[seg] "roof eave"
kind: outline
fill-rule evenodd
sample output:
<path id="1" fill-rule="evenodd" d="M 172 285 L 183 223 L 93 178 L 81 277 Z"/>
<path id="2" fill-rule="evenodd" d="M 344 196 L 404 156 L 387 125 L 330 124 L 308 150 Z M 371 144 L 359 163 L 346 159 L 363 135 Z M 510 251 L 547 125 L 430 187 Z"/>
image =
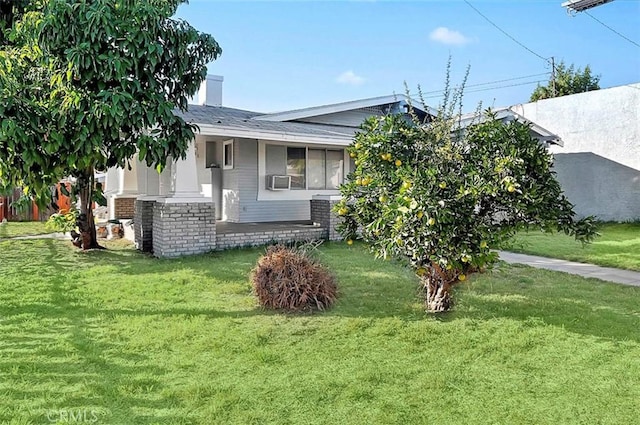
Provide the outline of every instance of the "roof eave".
<path id="1" fill-rule="evenodd" d="M 510 109 L 505 108 L 494 111 L 496 119 L 506 121 L 517 120 L 529 125 L 532 131 L 537 134 L 536 138 L 542 142 L 551 143 L 563 147 L 564 143 L 560 137 L 530 120 Z M 468 126 L 480 120 L 481 121 L 485 119 L 484 115 L 479 116 L 476 114 L 465 114 L 465 116 L 460 119 L 460 123 L 463 128 Z"/>
<path id="2" fill-rule="evenodd" d="M 533 131 L 539 135 L 538 140 L 543 141 L 548 143 L 552 143 L 562 147 L 565 145 L 562 140 L 559 136 L 530 120 L 518 113 L 510 109 L 505 109 L 505 112 L 515 119 L 528 124 Z"/>
<path id="3" fill-rule="evenodd" d="M 400 102 L 410 103 L 412 107 L 433 115 L 435 110 L 425 105 L 421 106 L 421 102 L 409 98 L 405 95 L 388 95 L 383 96 L 339 103 L 313 107 L 256 116 L 252 119 L 257 120 L 283 122 L 302 119 L 320 115 L 324 115 L 385 104 Z"/>
<path id="4" fill-rule="evenodd" d="M 223 126 L 204 124 L 197 124 L 200 129 L 199 134 L 205 136 L 212 136 L 233 137 L 253 139 L 269 140 L 285 142 L 292 142 L 314 144 L 349 146 L 354 138 L 350 136 L 339 137 L 341 136 L 329 136 L 304 133 L 284 132 L 278 132 Z"/>

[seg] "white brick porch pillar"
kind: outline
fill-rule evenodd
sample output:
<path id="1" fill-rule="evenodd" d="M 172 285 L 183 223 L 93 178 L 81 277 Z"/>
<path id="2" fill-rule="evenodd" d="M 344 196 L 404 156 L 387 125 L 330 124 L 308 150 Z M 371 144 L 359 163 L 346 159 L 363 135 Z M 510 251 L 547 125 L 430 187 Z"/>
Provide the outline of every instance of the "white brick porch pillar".
<path id="1" fill-rule="evenodd" d="M 171 172 L 171 187 L 167 198 L 173 198 L 180 202 L 184 202 L 193 200 L 203 202 L 210 202 L 211 200 L 204 197 L 201 192 L 199 187 L 195 147 L 195 142 L 190 142 L 185 159 L 179 159 L 172 163 Z"/>
<path id="2" fill-rule="evenodd" d="M 169 174 L 160 177 L 160 192 L 163 196 L 168 188 L 167 194 L 156 201 L 153 208 L 152 244 L 154 255 L 160 257 L 173 257 L 207 252 L 216 249 L 215 207 L 211 198 L 204 197 L 200 190 L 198 182 L 198 173 L 195 149 L 195 141 L 189 144 L 185 159 L 179 159 L 171 163 Z"/>

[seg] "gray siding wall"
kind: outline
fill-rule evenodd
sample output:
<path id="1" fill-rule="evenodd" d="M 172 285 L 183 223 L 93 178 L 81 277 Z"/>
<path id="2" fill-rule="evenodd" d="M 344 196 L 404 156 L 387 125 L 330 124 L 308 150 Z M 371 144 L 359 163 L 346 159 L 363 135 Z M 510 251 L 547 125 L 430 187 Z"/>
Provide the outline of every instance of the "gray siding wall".
<path id="1" fill-rule="evenodd" d="M 223 208 L 226 213 L 228 221 L 235 222 L 240 222 L 240 188 L 244 188 L 256 174 L 258 170 L 252 171 L 247 164 L 247 159 L 244 151 L 249 144 L 258 142 L 253 140 L 239 139 L 235 139 L 233 148 L 234 162 L 234 169 L 222 170 L 223 188 Z"/>
<path id="2" fill-rule="evenodd" d="M 306 122 L 355 127 L 359 127 L 365 119 L 373 115 L 381 115 L 381 113 L 376 113 L 372 111 L 363 111 L 354 110 L 350 111 L 346 111 L 337 113 L 322 115 L 301 119 L 298 121 Z"/>
<path id="3" fill-rule="evenodd" d="M 591 153 L 555 154 L 554 167 L 559 181 L 568 199 L 572 202 L 577 213 L 581 217 L 593 215 L 604 221 L 628 221 L 640 219 L 640 171 Z"/>
<path id="4" fill-rule="evenodd" d="M 241 222 L 258 222 L 281 221 L 287 221 L 310 220 L 310 200 L 304 200 L 268 201 L 257 201 L 255 196 L 253 200 L 243 201 L 243 210 L 241 214 Z"/>
<path id="5" fill-rule="evenodd" d="M 297 220 L 310 220 L 310 205 L 308 200 L 266 201 L 258 201 L 258 141 L 253 139 L 236 139 L 234 143 L 234 169 L 223 171 L 224 202 L 227 209 L 227 221 L 240 223 L 247 222 L 290 221 Z"/>

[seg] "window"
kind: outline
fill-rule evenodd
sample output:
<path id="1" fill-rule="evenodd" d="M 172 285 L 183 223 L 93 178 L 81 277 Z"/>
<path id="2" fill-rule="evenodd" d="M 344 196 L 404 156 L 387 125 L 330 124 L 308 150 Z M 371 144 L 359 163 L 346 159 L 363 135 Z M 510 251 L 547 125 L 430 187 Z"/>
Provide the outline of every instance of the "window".
<path id="1" fill-rule="evenodd" d="M 233 140 L 224 142 L 223 148 L 223 169 L 233 169 L 234 167 L 233 149 L 234 145 Z"/>
<path id="2" fill-rule="evenodd" d="M 308 149 L 309 159 L 308 163 L 309 169 L 309 182 L 308 189 L 338 189 L 339 185 L 343 182 L 344 158 L 343 150 Z"/>
<path id="3" fill-rule="evenodd" d="M 325 168 L 326 170 L 325 189 L 338 189 L 344 180 L 344 150 L 326 150 L 326 161 Z"/>
<path id="4" fill-rule="evenodd" d="M 213 142 L 207 141 L 205 145 L 205 164 L 207 168 L 211 168 L 217 166 L 218 166 L 216 159 L 216 142 Z"/>
<path id="5" fill-rule="evenodd" d="M 287 147 L 287 163 L 286 174 L 291 176 L 291 189 L 306 189 L 306 148 L 299 148 Z"/>
<path id="6" fill-rule="evenodd" d="M 265 169 L 266 175 L 286 175 L 291 176 L 291 190 L 336 190 L 344 179 L 344 149 L 325 149 L 283 146 L 266 144 L 265 149 Z"/>
<path id="7" fill-rule="evenodd" d="M 321 149 L 309 149 L 309 189 L 324 189 L 326 180 L 326 171 L 325 167 L 326 155 L 326 151 Z"/>

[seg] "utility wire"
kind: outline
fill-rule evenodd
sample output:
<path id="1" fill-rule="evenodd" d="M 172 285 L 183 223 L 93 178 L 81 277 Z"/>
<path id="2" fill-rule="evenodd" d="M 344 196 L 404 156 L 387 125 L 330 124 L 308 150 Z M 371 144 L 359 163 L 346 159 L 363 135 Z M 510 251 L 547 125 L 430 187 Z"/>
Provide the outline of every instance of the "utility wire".
<path id="1" fill-rule="evenodd" d="M 473 93 L 477 92 L 493 90 L 512 87 L 521 86 L 540 83 L 545 81 L 543 80 L 535 80 L 531 81 L 507 85 L 504 85 L 492 87 L 478 89 L 470 90 L 466 93 Z"/>
<path id="2" fill-rule="evenodd" d="M 597 18 L 586 11 L 584 11 L 585 14 L 611 31 L 629 42 L 640 48 L 640 44 L 627 37 L 611 27 Z"/>
<path id="3" fill-rule="evenodd" d="M 464 2 L 482 17 L 493 26 L 517 44 L 525 49 L 532 54 L 546 62 L 550 63 L 549 59 L 542 56 L 526 46 L 497 25 L 475 7 L 467 0 L 464 0 Z"/>
<path id="4" fill-rule="evenodd" d="M 479 87 L 518 80 L 548 75 L 552 72 L 546 72 L 544 73 L 534 74 L 523 76 L 491 81 L 489 82 L 478 83 L 469 85 L 465 85 L 465 92 L 483 91 L 481 90 L 477 90 L 467 91 L 466 89 L 470 88 Z M 432 91 L 423 92 L 422 94 L 433 94 L 444 93 L 445 90 L 436 90 Z M 511 87 L 514 85 L 508 85 L 504 86 L 497 86 L 486 88 L 488 90 L 495 88 L 507 87 Z M 409 96 L 414 96 L 419 95 L 416 93 L 410 93 Z M 515 84 L 518 85 L 530 84 L 534 82 L 527 82 L 528 83 Z M 535 82 L 542 82 L 542 80 L 536 80 Z"/>
<path id="5" fill-rule="evenodd" d="M 534 80 L 530 81 L 505 85 L 474 89 L 476 90 L 468 90 L 470 91 L 465 90 L 465 94 L 469 93 L 473 93 L 485 91 L 494 90 L 512 87 L 521 86 L 540 83 L 545 81 L 543 80 Z M 423 93 L 424 94 L 432 94 L 428 96 L 424 96 L 425 99 L 430 98 L 436 98 L 440 97 L 444 94 L 444 90 L 440 91 L 436 91 Z"/>
<path id="6" fill-rule="evenodd" d="M 537 77 L 551 74 L 550 70 L 549 72 L 542 73 L 529 75 L 518 77 L 516 77 L 488 82 L 474 84 L 470 85 L 466 85 L 465 87 L 475 87 L 488 85 L 512 81 L 529 78 Z"/>

